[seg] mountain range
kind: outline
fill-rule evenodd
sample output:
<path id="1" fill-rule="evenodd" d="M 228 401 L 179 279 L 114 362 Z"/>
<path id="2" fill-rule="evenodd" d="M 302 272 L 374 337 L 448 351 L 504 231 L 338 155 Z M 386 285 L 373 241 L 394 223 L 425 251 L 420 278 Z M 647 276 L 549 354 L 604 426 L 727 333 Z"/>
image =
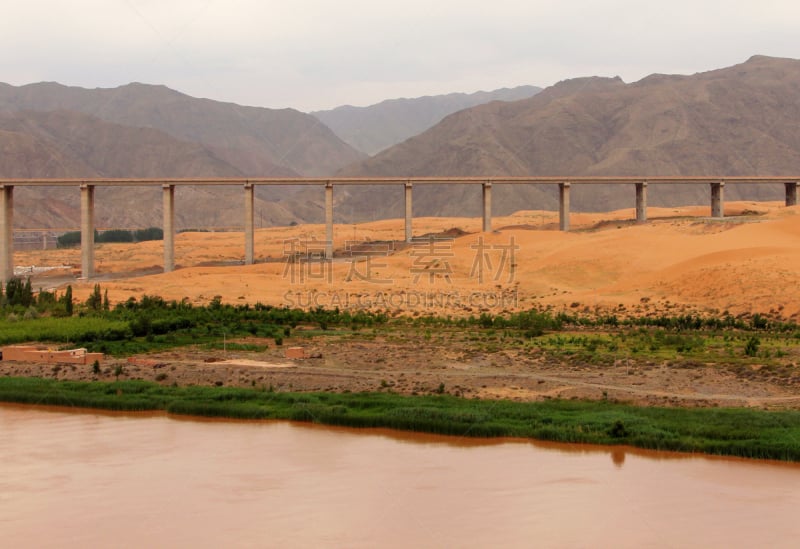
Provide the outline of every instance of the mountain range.
<path id="1" fill-rule="evenodd" d="M 0 111 L 72 111 L 124 126 L 157 129 L 180 141 L 202 144 L 216 157 L 230 164 L 244 176 L 270 176 L 290 172 L 306 176 L 328 176 L 337 169 L 367 156 L 346 144 L 329 129 L 312 116 L 293 109 L 271 109 L 245 106 L 191 97 L 166 87 L 134 83 L 110 89 L 88 89 L 64 86 L 56 83 L 40 83 L 17 87 L 0 83 Z"/>
<path id="2" fill-rule="evenodd" d="M 313 116 L 291 109 L 265 109 L 194 98 L 162 86 L 131 84 L 111 89 L 84 89 L 52 83 L 41 83 L 17 87 L 0 83 L 0 176 L 9 178 L 56 177 L 66 178 L 119 177 L 248 177 L 288 177 L 325 175 L 366 156 L 343 142 Z M 240 194 L 229 188 L 180 189 L 175 209 L 178 227 L 241 226 Z M 79 221 L 79 197 L 73 189 L 18 189 L 16 226 L 21 227 L 75 227 Z M 123 188 L 112 191 L 100 187 L 97 196 L 97 217 L 99 226 L 136 227 L 161 224 L 159 208 L 129 208 L 133 203 L 160 203 L 156 189 Z M 288 223 L 321 216 L 319 203 L 291 202 L 296 189 L 286 187 L 276 192 L 258 188 L 256 208 L 265 225 Z M 229 209 L 220 209 L 219 204 L 237 205 Z"/>
<path id="3" fill-rule="evenodd" d="M 339 175 L 356 176 L 514 175 L 547 176 L 580 176 L 779 175 L 800 173 L 800 61 L 756 56 L 739 65 L 694 75 L 653 75 L 628 85 L 618 78 L 580 78 L 561 82 L 528 99 L 507 103 L 491 103 L 454 113 L 432 128 L 373 157 L 342 169 Z M 426 186 L 415 191 L 415 215 L 478 215 L 480 207 L 479 191 L 475 188 Z M 556 209 L 558 196 L 554 188 L 539 186 L 497 186 L 493 194 L 493 209 L 501 215 L 522 209 Z M 402 193 L 376 189 L 368 194 L 344 189 L 338 198 L 341 212 L 366 212 L 362 219 L 402 215 Z M 631 190 L 617 187 L 574 188 L 571 199 L 574 209 L 595 211 L 634 206 Z M 652 205 L 703 204 L 708 202 L 708 189 L 653 185 L 649 193 Z M 777 199 L 782 196 L 780 189 L 728 186 L 726 198 Z"/>
<path id="4" fill-rule="evenodd" d="M 542 90 L 524 87 L 483 94 L 463 94 L 388 101 L 364 108 L 344 107 L 311 115 L 290 109 L 262 109 L 190 97 L 162 86 L 132 84 L 112 89 L 90 90 L 46 83 L 17 87 L 0 83 L 0 177 L 373 176 L 577 176 L 784 175 L 800 173 L 800 60 L 756 56 L 737 66 L 691 75 L 652 75 L 632 84 L 617 78 L 593 77 L 571 79 Z M 176 205 L 177 227 L 242 226 L 240 190 L 206 187 L 180 189 Z M 18 189 L 16 227 L 76 227 L 78 222 L 78 193 L 73 189 Z M 322 221 L 323 214 L 321 189 L 287 188 L 257 189 L 257 226 Z M 130 227 L 161 225 L 158 189 L 99 189 L 97 224 Z M 403 216 L 403 192 L 388 187 L 335 187 L 336 221 L 354 221 Z M 479 188 L 422 186 L 414 190 L 414 215 L 479 215 Z M 554 187 L 497 185 L 493 197 L 493 210 L 501 215 L 522 209 L 555 209 L 558 195 Z M 572 194 L 572 208 L 590 212 L 633 206 L 632 190 L 618 187 L 575 187 Z M 650 205 L 707 204 L 708 189 L 652 185 L 649 192 Z M 727 186 L 726 199 L 780 199 L 782 189 Z M 402 141 L 370 157 L 345 141 L 371 151 L 383 146 L 381 142 Z M 464 101 L 490 101 L 456 111 Z M 529 95 L 521 100 L 498 101 L 509 94 Z M 407 138 L 408 131 L 434 123 L 432 127 Z M 155 207 L 130 208 L 135 203 L 159 204 Z M 340 129 L 339 137 L 326 124 Z"/>
<path id="5" fill-rule="evenodd" d="M 367 107 L 341 106 L 331 110 L 311 112 L 347 143 L 370 156 L 423 132 L 435 125 L 448 115 L 467 108 L 496 101 L 514 101 L 529 98 L 542 90 L 538 87 L 529 85 L 471 93 L 454 93 L 443 95 L 414 98 L 403 98 L 387 100 Z"/>

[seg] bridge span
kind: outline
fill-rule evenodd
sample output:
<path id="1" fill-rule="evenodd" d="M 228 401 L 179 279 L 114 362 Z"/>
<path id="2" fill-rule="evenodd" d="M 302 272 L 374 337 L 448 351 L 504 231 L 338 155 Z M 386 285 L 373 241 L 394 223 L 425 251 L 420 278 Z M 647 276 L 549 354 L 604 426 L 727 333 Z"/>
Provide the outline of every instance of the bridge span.
<path id="1" fill-rule="evenodd" d="M 15 187 L 56 187 L 69 186 L 79 188 L 81 200 L 81 271 L 83 279 L 91 279 L 94 275 L 94 191 L 96 187 L 162 186 L 163 194 L 164 270 L 168 272 L 175 269 L 174 241 L 175 233 L 175 186 L 241 186 L 244 191 L 244 248 L 245 264 L 252 264 L 255 258 L 254 241 L 254 190 L 256 186 L 310 185 L 324 187 L 325 196 L 326 258 L 333 258 L 333 189 L 335 185 L 403 185 L 405 190 L 405 239 L 412 240 L 412 195 L 415 184 L 482 185 L 483 232 L 490 232 L 492 225 L 491 202 L 492 186 L 496 184 L 513 185 L 549 184 L 559 186 L 559 226 L 562 231 L 569 231 L 570 207 L 570 191 L 573 185 L 592 185 L 601 184 L 632 185 L 635 189 L 635 213 L 638 224 L 647 221 L 647 188 L 649 184 L 708 185 L 710 192 L 711 217 L 724 218 L 724 188 L 726 183 L 765 185 L 783 184 L 785 188 L 785 204 L 789 206 L 797 205 L 797 187 L 800 176 L 794 177 L 447 177 L 304 178 L 169 178 L 149 179 L 127 178 L 83 179 L 0 179 L 0 281 L 7 282 L 14 274 L 13 247 L 13 191 Z"/>

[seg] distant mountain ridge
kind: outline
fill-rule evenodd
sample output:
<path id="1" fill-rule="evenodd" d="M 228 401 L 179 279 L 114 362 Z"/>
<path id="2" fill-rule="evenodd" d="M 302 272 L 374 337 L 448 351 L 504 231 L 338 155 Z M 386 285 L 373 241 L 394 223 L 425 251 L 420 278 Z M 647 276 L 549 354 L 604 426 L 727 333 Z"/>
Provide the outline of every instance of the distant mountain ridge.
<path id="1" fill-rule="evenodd" d="M 73 111 L 38 112 L 34 111 L 5 112 L 0 112 L 0 173 L 6 178 L 189 177 L 243 177 L 242 172 L 201 144 L 178 140 L 159 130 L 119 125 Z M 79 195 L 75 188 L 20 188 L 15 191 L 15 223 L 18 228 L 75 227 L 79 224 Z M 160 189 L 130 187 L 115 189 L 100 187 L 97 194 L 97 218 L 99 226 L 140 227 L 161 226 Z M 201 189 L 179 188 L 176 214 L 179 227 L 216 226 L 241 226 L 241 193 L 231 188 L 205 187 Z M 292 214 L 273 197 L 271 202 L 264 199 L 265 191 L 259 190 L 256 206 L 269 223 L 287 224 L 308 212 L 308 208 L 295 207 Z M 292 177 L 298 174 L 277 166 L 273 169 L 276 175 Z M 230 208 L 220 208 L 219 204 L 230 204 Z"/>
<path id="2" fill-rule="evenodd" d="M 331 175 L 341 166 L 366 157 L 339 139 L 314 117 L 292 109 L 275 110 L 241 106 L 187 96 L 163 86 L 132 84 L 111 89 L 83 89 L 50 82 L 17 87 L 0 83 L 0 177 L 14 178 L 127 177 L 286 177 Z M 176 210 L 178 227 L 242 226 L 241 195 L 229 188 L 180 189 Z M 75 227 L 79 220 L 78 195 L 69 189 L 18 189 L 16 227 Z M 129 188 L 112 190 L 99 188 L 97 208 L 98 224 L 137 227 L 161 224 L 160 201 L 156 190 Z M 259 189 L 256 195 L 258 218 L 269 224 L 316 221 L 321 214 L 318 202 L 291 202 L 296 189 L 283 187 L 279 191 Z M 148 205 L 140 208 L 130 206 L 139 203 Z"/>
<path id="3" fill-rule="evenodd" d="M 108 89 L 86 89 L 49 82 L 16 87 L 0 83 L 0 111 L 75 111 L 121 125 L 158 129 L 178 139 L 202 144 L 233 165 L 244 175 L 269 177 L 278 169 L 308 176 L 328 176 L 343 166 L 361 159 L 366 156 L 340 140 L 332 131 L 310 115 L 291 109 L 266 109 L 191 97 L 166 87 L 135 83 Z"/>
<path id="4" fill-rule="evenodd" d="M 431 128 L 368 159 L 344 142 L 316 118 L 290 109 L 275 111 L 191 98 L 164 87 L 134 84 L 111 90 L 85 90 L 47 83 L 19 87 L 0 85 L 0 177 L 130 177 L 339 175 L 344 176 L 570 176 L 788 175 L 800 173 L 800 60 L 755 56 L 740 65 L 693 75 L 652 75 L 630 85 L 617 78 L 591 77 L 563 81 L 529 98 L 509 102 L 495 101 L 454 112 Z M 176 211 L 179 227 L 242 226 L 242 192 L 233 188 L 180 188 Z M 321 189 L 258 188 L 256 224 L 320 223 L 324 217 Z M 77 193 L 69 190 L 18 189 L 16 227 L 74 227 L 78 224 Z M 98 194 L 98 223 L 125 226 L 161 225 L 161 204 L 157 189 L 101 189 Z M 398 188 L 335 187 L 336 222 L 403 216 L 403 194 Z M 480 214 L 479 187 L 421 185 L 414 188 L 414 216 L 475 216 Z M 556 209 L 558 201 L 555 187 L 497 185 L 493 192 L 493 211 L 499 215 L 525 209 Z M 600 211 L 633 206 L 633 190 L 618 186 L 574 186 L 571 199 L 573 210 Z M 648 190 L 650 205 L 708 204 L 708 188 L 690 186 L 653 186 Z M 727 186 L 726 199 L 781 199 L 782 188 Z"/>
<path id="5" fill-rule="evenodd" d="M 249 177 L 290 177 L 331 175 L 340 168 L 367 156 L 346 144 L 318 119 L 292 109 L 262 109 L 191 97 L 163 86 L 134 83 L 110 89 L 87 89 L 46 82 L 21 86 L 0 83 L 0 177 L 19 178 L 46 177 Z M 176 212 L 178 227 L 239 226 L 243 220 L 234 188 L 180 188 Z M 68 189 L 38 189 L 18 189 L 16 225 L 20 227 L 75 227 L 79 220 L 78 195 Z M 100 224 L 130 227 L 160 224 L 160 199 L 153 189 L 122 188 L 113 191 L 101 188 L 98 192 L 97 217 Z M 322 193 L 306 192 L 296 197 L 297 188 L 256 189 L 258 220 L 269 225 L 322 220 Z M 531 90 L 502 90 L 495 94 L 451 94 L 449 103 L 513 97 Z M 130 208 L 135 203 L 155 204 L 146 208 Z M 237 205 L 231 208 L 220 208 L 220 204 Z M 441 105 L 442 99 L 426 98 Z"/>
<path id="6" fill-rule="evenodd" d="M 661 175 L 779 175 L 800 173 L 800 60 L 755 56 L 740 65 L 688 76 L 653 75 L 628 85 L 618 78 L 582 78 L 561 82 L 528 99 L 507 103 L 490 103 L 454 113 L 429 130 L 364 161 L 341 169 L 340 176 L 518 175 L 522 176 Z M 415 191 L 415 215 L 478 215 L 480 202 L 476 189 L 427 186 Z M 500 215 L 523 209 L 555 209 L 558 194 L 550 187 L 498 185 L 493 194 L 493 207 Z M 342 191 L 339 198 L 342 212 L 366 212 L 365 219 L 402 215 L 402 195 L 380 190 L 366 194 Z M 633 206 L 629 189 L 606 186 L 583 188 L 572 189 L 572 206 L 592 212 Z M 652 205 L 707 204 L 708 189 L 653 185 L 649 192 Z M 727 198 L 779 199 L 781 190 L 730 185 L 726 191 Z"/>
<path id="7" fill-rule="evenodd" d="M 495 101 L 514 101 L 531 97 L 542 90 L 538 87 L 529 85 L 487 91 L 481 91 L 469 94 L 460 93 L 412 98 L 389 99 L 367 107 L 341 106 L 331 110 L 311 112 L 346 142 L 355 148 L 367 154 L 372 155 L 425 131 L 450 114 L 470 107 Z"/>

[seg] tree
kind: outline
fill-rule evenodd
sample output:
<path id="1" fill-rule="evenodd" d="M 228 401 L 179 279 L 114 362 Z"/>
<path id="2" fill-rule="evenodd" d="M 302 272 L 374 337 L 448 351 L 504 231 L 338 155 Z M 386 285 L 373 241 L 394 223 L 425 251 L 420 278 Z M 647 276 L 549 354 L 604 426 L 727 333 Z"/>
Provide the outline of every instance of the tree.
<path id="1" fill-rule="evenodd" d="M 34 303 L 34 299 L 33 294 L 32 285 L 30 277 L 28 277 L 24 286 L 21 298 L 21 304 L 25 307 L 30 307 Z"/>
<path id="2" fill-rule="evenodd" d="M 14 277 L 9 280 L 6 285 L 6 303 L 11 306 L 20 305 L 27 307 L 33 303 L 33 294 L 30 279 L 30 277 L 24 285 L 19 278 Z"/>
<path id="3" fill-rule="evenodd" d="M 94 289 L 92 293 L 87 299 L 85 304 L 87 308 L 95 311 L 99 311 L 102 306 L 102 300 L 101 289 L 99 284 L 95 284 Z"/>
<path id="4" fill-rule="evenodd" d="M 104 311 L 109 311 L 110 309 L 110 304 L 108 296 L 108 292 L 107 288 L 104 292 L 103 301 L 102 307 Z"/>
<path id="5" fill-rule="evenodd" d="M 65 307 L 65 311 L 67 316 L 72 316 L 73 312 L 73 298 L 72 289 L 71 285 L 68 285 L 64 294 L 61 299 Z"/>

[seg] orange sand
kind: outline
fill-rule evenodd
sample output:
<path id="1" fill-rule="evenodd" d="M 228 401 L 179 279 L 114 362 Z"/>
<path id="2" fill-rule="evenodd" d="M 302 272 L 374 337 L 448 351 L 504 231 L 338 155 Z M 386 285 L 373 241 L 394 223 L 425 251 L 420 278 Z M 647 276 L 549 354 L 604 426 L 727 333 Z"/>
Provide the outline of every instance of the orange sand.
<path id="1" fill-rule="evenodd" d="M 444 243 L 434 255 L 420 256 L 426 246 L 400 248 L 387 257 L 372 257 L 369 268 L 372 280 L 346 280 L 354 264 L 348 259 L 336 259 L 331 266 L 331 283 L 317 277 L 299 281 L 300 274 L 313 275 L 309 265 L 287 266 L 284 251 L 287 238 L 324 239 L 324 226 L 316 225 L 263 229 L 256 232 L 256 265 L 204 266 L 222 262 L 241 261 L 244 254 L 243 233 L 185 233 L 177 235 L 175 256 L 178 269 L 170 273 L 105 280 L 106 275 L 159 267 L 164 259 L 161 242 L 97 245 L 96 254 L 98 280 L 113 302 L 148 293 L 202 304 L 217 296 L 230 303 L 305 304 L 313 294 L 311 304 L 345 305 L 344 294 L 362 296 L 362 303 L 373 302 L 379 292 L 391 292 L 395 299 L 389 303 L 377 301 L 375 308 L 409 312 L 409 296 L 435 292 L 458 293 L 461 299 L 446 308 L 447 312 L 462 314 L 527 308 L 535 304 L 578 310 L 610 309 L 637 314 L 674 309 L 772 313 L 794 319 L 800 312 L 800 289 L 793 283 L 800 270 L 800 210 L 776 203 L 728 202 L 725 219 L 709 219 L 709 207 L 649 208 L 647 225 L 632 224 L 633 210 L 600 214 L 572 214 L 572 232 L 558 232 L 555 212 L 526 211 L 493 219 L 494 233 L 480 234 L 479 218 L 415 218 L 414 235 L 457 228 L 469 233 Z M 402 240 L 404 227 L 400 219 L 334 227 L 335 248 L 344 252 L 346 241 Z M 80 268 L 80 251 L 76 249 L 15 253 L 16 265 L 73 265 L 73 273 Z M 484 281 L 472 276 L 480 237 L 485 244 Z M 506 246 L 516 244 L 513 277 L 509 271 L 510 256 L 496 281 L 503 250 L 492 246 Z M 73 282 L 76 298 L 84 300 L 94 283 Z M 429 277 L 430 269 L 446 271 L 449 264 L 450 282 L 440 275 Z M 363 275 L 369 269 L 364 259 L 355 266 Z M 419 275 L 412 270 L 415 266 L 429 270 Z M 501 294 L 506 294 L 506 303 L 496 303 Z M 468 296 L 474 291 L 478 297 L 470 303 Z M 46 287 L 46 277 L 35 282 Z M 392 281 L 383 285 L 375 279 Z M 517 301 L 508 297 L 516 291 Z"/>

